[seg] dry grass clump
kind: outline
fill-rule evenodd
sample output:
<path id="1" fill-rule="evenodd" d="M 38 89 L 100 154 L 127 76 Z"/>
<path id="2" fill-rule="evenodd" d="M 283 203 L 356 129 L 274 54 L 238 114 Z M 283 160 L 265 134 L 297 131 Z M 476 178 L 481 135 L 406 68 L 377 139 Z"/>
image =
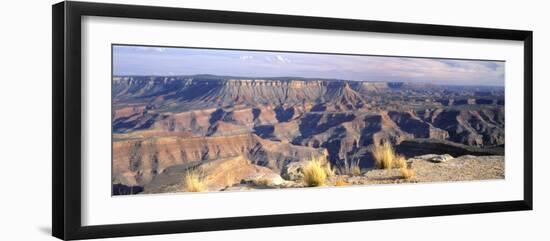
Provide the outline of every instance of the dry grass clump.
<path id="1" fill-rule="evenodd" d="M 357 176 L 361 175 L 361 170 L 359 166 L 358 162 L 356 163 L 355 164 L 351 166 L 351 175 L 353 176 Z"/>
<path id="2" fill-rule="evenodd" d="M 340 167 L 338 169 L 339 174 L 344 175 L 354 176 L 358 176 L 361 175 L 361 169 L 359 165 L 359 159 L 354 159 L 350 163 L 346 157 L 343 162 L 343 165 L 340 165 Z"/>
<path id="3" fill-rule="evenodd" d="M 206 187 L 203 173 L 200 170 L 194 169 L 187 171 L 184 178 L 184 190 L 188 192 L 201 192 L 206 190 Z"/>
<path id="4" fill-rule="evenodd" d="M 403 167 L 405 168 L 400 168 L 402 176 L 403 176 L 403 178 L 408 180 L 413 178 L 415 175 L 415 173 L 413 169 L 411 168 Z"/>
<path id="5" fill-rule="evenodd" d="M 334 185 L 337 186 L 344 186 L 348 185 L 348 184 L 343 177 L 339 177 L 336 181 Z"/>
<path id="6" fill-rule="evenodd" d="M 320 159 L 320 162 L 324 164 L 321 165 L 323 165 L 325 172 L 327 175 L 327 177 L 332 177 L 336 175 L 336 170 L 331 166 L 329 161 L 325 158 L 327 157 L 324 157 Z"/>
<path id="7" fill-rule="evenodd" d="M 332 166 L 328 164 L 324 166 L 325 168 L 325 173 L 326 173 L 328 177 L 331 177 L 336 175 L 336 171 L 331 167 Z"/>
<path id="8" fill-rule="evenodd" d="M 390 169 L 394 167 L 398 166 L 398 159 L 399 159 L 392 146 L 388 141 L 384 141 L 382 145 L 377 144 L 375 145 L 373 150 L 372 151 L 377 167 L 381 168 L 382 169 Z"/>
<path id="9" fill-rule="evenodd" d="M 384 141 L 382 145 L 376 144 L 372 151 L 377 167 L 383 169 L 399 168 L 404 179 L 412 179 L 415 175 L 415 171 L 411 168 L 409 168 L 406 159 L 403 155 L 396 154 L 392 146 L 388 141 Z"/>
<path id="10" fill-rule="evenodd" d="M 408 167 L 405 157 L 402 155 L 398 155 L 396 160 L 396 164 L 398 168 L 403 169 L 401 168 L 406 168 Z"/>
<path id="11" fill-rule="evenodd" d="M 328 175 L 327 173 L 327 165 L 330 166 L 327 161 L 323 162 L 321 159 L 313 158 L 306 163 L 302 169 L 303 179 L 306 185 L 312 187 L 317 186 L 321 186 L 325 185 L 326 179 Z M 328 170 L 332 170 L 329 166 Z"/>

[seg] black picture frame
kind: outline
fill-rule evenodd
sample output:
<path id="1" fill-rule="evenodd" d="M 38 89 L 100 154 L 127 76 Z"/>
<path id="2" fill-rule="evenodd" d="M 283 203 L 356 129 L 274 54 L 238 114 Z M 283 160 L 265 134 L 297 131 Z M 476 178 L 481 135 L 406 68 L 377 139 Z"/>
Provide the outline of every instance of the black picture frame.
<path id="1" fill-rule="evenodd" d="M 532 210 L 533 199 L 532 178 L 532 142 L 533 90 L 532 73 L 533 35 L 531 31 L 466 27 L 346 19 L 238 12 L 160 7 L 80 2 L 61 2 L 52 6 L 53 25 L 52 42 L 53 117 L 52 184 L 52 235 L 64 240 L 177 233 L 267 227 L 300 225 L 435 216 L 525 210 Z M 435 36 L 443 36 L 522 41 L 524 46 L 524 162 L 523 199 L 498 202 L 470 203 L 413 207 L 375 209 L 259 216 L 154 222 L 122 224 L 91 226 L 81 226 L 81 215 L 81 130 L 81 20 L 82 16 L 94 16 L 220 23 L 336 30 L 342 30 Z"/>

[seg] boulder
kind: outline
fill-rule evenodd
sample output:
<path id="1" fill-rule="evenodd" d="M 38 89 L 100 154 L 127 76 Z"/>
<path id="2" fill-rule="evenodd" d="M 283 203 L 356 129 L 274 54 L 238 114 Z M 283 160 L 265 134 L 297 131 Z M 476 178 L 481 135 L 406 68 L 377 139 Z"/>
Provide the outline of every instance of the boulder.
<path id="1" fill-rule="evenodd" d="M 255 173 L 243 179 L 242 179 L 240 184 L 246 184 L 258 186 L 267 186 L 269 187 L 274 186 L 279 186 L 281 185 L 285 182 L 283 178 L 279 175 L 275 173 Z"/>
<path id="2" fill-rule="evenodd" d="M 440 155 L 433 157 L 430 159 L 429 160 L 429 161 L 437 163 L 446 162 L 449 160 L 453 159 L 453 157 L 452 156 L 448 154 L 443 154 L 445 155 Z"/>
<path id="3" fill-rule="evenodd" d="M 265 179 L 265 183 L 272 185 L 278 185 L 283 181 L 280 176 L 268 168 L 252 164 L 249 160 L 242 156 L 236 156 L 238 157 L 224 158 L 211 161 L 194 163 L 194 165 L 187 164 L 171 166 L 163 172 L 159 174 L 148 184 L 144 188 L 144 193 L 180 192 L 185 191 L 182 185 L 187 171 L 199 171 L 207 191 L 217 191 L 240 183 L 244 179 L 256 180 Z"/>
<path id="4" fill-rule="evenodd" d="M 254 190 L 254 188 L 250 185 L 235 185 L 237 186 L 233 186 L 222 189 L 219 191 L 243 191 Z"/>
<path id="5" fill-rule="evenodd" d="M 303 178 L 302 169 L 306 162 L 291 162 L 286 165 L 285 165 L 281 171 L 282 175 L 283 178 L 287 180 L 293 181 L 300 180 Z"/>
<path id="6" fill-rule="evenodd" d="M 416 156 L 410 159 L 413 159 L 409 161 L 416 160 L 422 160 L 438 163 L 446 162 L 454 158 L 454 157 L 448 154 L 439 155 L 435 154 L 425 154 L 427 155 Z"/>

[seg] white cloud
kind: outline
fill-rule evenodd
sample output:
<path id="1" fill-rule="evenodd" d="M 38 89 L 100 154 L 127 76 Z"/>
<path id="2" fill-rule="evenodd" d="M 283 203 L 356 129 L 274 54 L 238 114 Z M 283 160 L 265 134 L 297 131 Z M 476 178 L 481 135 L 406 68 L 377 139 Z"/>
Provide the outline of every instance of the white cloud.
<path id="1" fill-rule="evenodd" d="M 165 48 L 159 47 L 146 47 L 140 46 L 136 48 L 137 50 L 142 51 L 147 51 L 164 52 L 165 50 Z"/>
<path id="2" fill-rule="evenodd" d="M 503 85 L 505 62 L 441 59 L 371 56 L 358 56 L 317 54 L 263 52 L 190 49 L 176 49 L 157 47 L 120 46 L 114 49 L 115 73 L 125 73 L 134 72 L 138 74 L 164 73 L 189 74 L 206 73 L 224 75 L 275 77 L 286 76 L 331 78 L 376 81 L 402 81 L 429 82 L 445 84 L 486 85 Z"/>
<path id="3" fill-rule="evenodd" d="M 240 56 L 239 59 L 244 60 L 248 60 L 253 59 L 253 56 L 247 55 L 245 56 Z"/>
<path id="4" fill-rule="evenodd" d="M 266 62 L 271 63 L 291 63 L 291 60 L 288 58 L 286 58 L 281 55 L 277 55 L 273 56 L 265 56 L 264 59 Z"/>
<path id="5" fill-rule="evenodd" d="M 276 57 L 279 62 L 284 63 L 291 63 L 291 60 L 287 58 L 282 57 L 284 56 L 278 55 Z"/>

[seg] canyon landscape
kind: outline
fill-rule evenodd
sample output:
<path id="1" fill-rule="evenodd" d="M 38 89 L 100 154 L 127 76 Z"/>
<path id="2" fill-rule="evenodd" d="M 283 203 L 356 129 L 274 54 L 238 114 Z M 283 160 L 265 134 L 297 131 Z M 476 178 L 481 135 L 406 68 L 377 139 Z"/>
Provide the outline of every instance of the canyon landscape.
<path id="1" fill-rule="evenodd" d="M 118 60 L 115 55 L 112 81 L 112 195 L 188 192 L 240 191 L 247 190 L 386 184 L 503 179 L 505 134 L 504 91 L 502 75 L 495 75 L 500 84 L 485 84 L 481 81 L 463 82 L 450 78 L 454 82 L 410 81 L 402 78 L 411 76 L 376 76 L 379 80 L 338 77 L 317 72 L 300 75 L 292 66 L 300 66 L 298 54 L 262 59 L 262 65 L 251 65 L 250 61 L 270 53 L 246 53 L 235 51 L 241 57 L 233 60 L 242 64 L 249 75 L 226 75 L 232 68 L 224 72 L 212 71 L 208 74 L 154 73 L 134 73 L 117 69 L 129 63 L 145 62 L 149 65 L 156 60 L 147 58 L 166 56 L 170 49 L 166 48 L 162 51 L 132 50 L 128 63 L 122 51 Z M 470 61 L 488 66 L 488 70 L 502 71 L 500 64 Z M 455 62 L 444 62 L 449 69 L 458 67 Z M 211 69 L 226 69 L 213 62 Z M 439 71 L 433 68 L 424 71 Z M 461 68 L 471 67 L 464 64 Z"/>

